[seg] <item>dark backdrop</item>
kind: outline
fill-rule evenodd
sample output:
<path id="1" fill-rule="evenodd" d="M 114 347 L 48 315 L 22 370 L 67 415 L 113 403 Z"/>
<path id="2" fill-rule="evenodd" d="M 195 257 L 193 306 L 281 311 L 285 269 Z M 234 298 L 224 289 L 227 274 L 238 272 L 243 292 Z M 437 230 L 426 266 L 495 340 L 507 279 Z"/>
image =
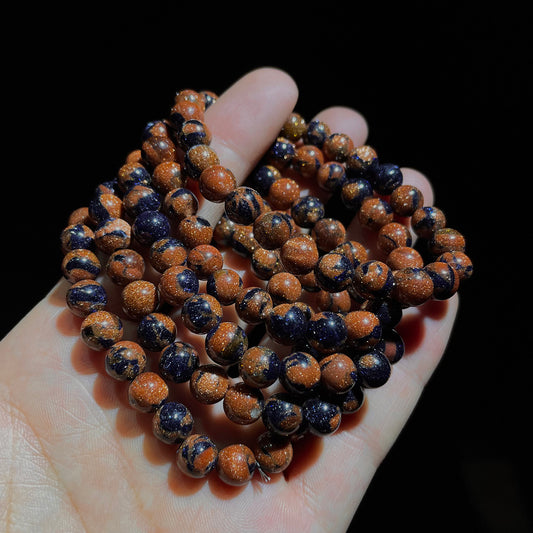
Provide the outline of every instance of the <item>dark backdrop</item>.
<path id="1" fill-rule="evenodd" d="M 428 175 L 435 185 L 437 205 L 447 213 L 449 224 L 467 235 L 469 256 L 474 260 L 475 276 L 462 290 L 460 312 L 448 350 L 403 433 L 377 473 L 354 520 L 354 531 L 375 527 L 379 532 L 397 526 L 416 531 L 531 531 L 528 501 L 531 410 L 530 396 L 532 367 L 528 336 L 530 263 L 522 256 L 530 246 L 528 219 L 530 196 L 530 130 L 526 112 L 531 93 L 529 19 L 510 2 L 496 11 L 484 5 L 411 2 L 392 9 L 384 3 L 285 7 L 281 4 L 245 8 L 154 2 L 109 11 L 109 6 L 29 9 L 6 20 L 15 30 L 5 46 L 4 121 L 8 143 L 4 143 L 2 276 L 8 288 L 16 278 L 16 294 L 5 293 L 1 327 L 2 336 L 47 292 L 59 276 L 57 238 L 72 208 L 85 204 L 96 183 L 113 177 L 127 153 L 138 146 L 140 130 L 146 122 L 166 116 L 174 91 L 188 87 L 219 92 L 252 68 L 269 65 L 287 70 L 301 87 L 297 109 L 307 118 L 330 104 L 353 106 L 362 112 L 370 126 L 370 143 L 391 162 L 417 168 Z"/>

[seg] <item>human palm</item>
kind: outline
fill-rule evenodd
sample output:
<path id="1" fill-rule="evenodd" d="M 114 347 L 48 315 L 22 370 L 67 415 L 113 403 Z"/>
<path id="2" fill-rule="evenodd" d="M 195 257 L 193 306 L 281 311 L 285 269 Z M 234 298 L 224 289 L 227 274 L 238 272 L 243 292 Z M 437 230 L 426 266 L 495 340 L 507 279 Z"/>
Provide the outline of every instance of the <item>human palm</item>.
<path id="1" fill-rule="evenodd" d="M 294 461 L 284 473 L 272 475 L 268 483 L 257 475 L 246 487 L 229 487 L 214 474 L 199 480 L 186 477 L 174 464 L 175 447 L 161 443 L 152 435 L 151 418 L 129 407 L 126 383 L 113 380 L 105 371 L 103 353 L 91 351 L 79 339 L 80 320 L 64 308 L 67 281 L 62 280 L 0 343 L 0 354 L 3 370 L 0 376 L 0 447 L 1 465 L 0 504 L 2 531 L 75 532 L 79 531 L 116 532 L 218 531 L 239 532 L 345 531 L 379 464 L 398 436 L 444 351 L 451 332 L 458 305 L 457 295 L 443 302 L 432 301 L 406 311 L 398 328 L 406 340 L 406 354 L 393 368 L 391 378 L 382 388 L 367 390 L 363 408 L 355 414 L 345 417 L 338 432 L 328 437 L 307 437 L 296 443 Z M 212 144 L 224 165 L 242 182 L 278 133 L 284 121 L 297 103 L 298 91 L 291 77 L 275 69 L 265 68 L 247 74 L 224 93 L 205 115 L 213 136 Z M 204 431 L 218 442 L 249 442 L 260 429 L 260 422 L 249 427 L 237 427 L 226 419 L 218 406 L 200 406 L 189 398 L 186 384 L 175 386 L 175 395 L 189 405 L 195 419 L 195 431 Z M 367 134 L 366 121 L 355 110 L 334 106 L 318 114 L 333 130 L 349 134 L 356 145 L 364 144 Z M 422 190 L 427 206 L 434 201 L 429 181 L 416 170 L 403 168 L 404 180 Z M 220 215 L 220 204 L 202 203 L 199 214 L 214 223 Z M 348 227 L 348 238 L 363 241 L 369 236 L 355 223 Z M 226 264 L 246 275 L 243 260 L 227 255 Z M 179 335 L 195 344 L 199 339 L 182 328 Z"/>

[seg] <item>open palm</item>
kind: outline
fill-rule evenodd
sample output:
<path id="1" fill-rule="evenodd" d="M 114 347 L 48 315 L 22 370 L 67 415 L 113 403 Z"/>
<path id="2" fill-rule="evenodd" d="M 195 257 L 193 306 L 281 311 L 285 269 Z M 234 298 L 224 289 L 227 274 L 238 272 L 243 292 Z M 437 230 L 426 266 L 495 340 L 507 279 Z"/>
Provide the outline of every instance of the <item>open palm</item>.
<path id="1" fill-rule="evenodd" d="M 80 320 L 65 309 L 66 281 L 62 280 L 0 343 L 0 355 L 3 371 L 0 376 L 0 521 L 2 531 L 106 532 L 235 531 L 246 532 L 345 531 L 376 469 L 405 424 L 446 347 L 458 306 L 457 296 L 443 302 L 434 301 L 406 311 L 399 327 L 406 341 L 406 355 L 393 368 L 391 379 L 381 388 L 367 391 L 364 407 L 354 415 L 345 417 L 340 429 L 330 437 L 304 439 L 296 444 L 293 465 L 267 482 L 257 476 L 245 487 L 226 486 L 215 474 L 200 480 L 185 477 L 174 464 L 175 448 L 158 441 L 152 434 L 151 417 L 133 410 L 127 402 L 127 385 L 106 375 L 102 353 L 89 350 L 79 339 Z M 242 182 L 278 133 L 297 101 L 298 91 L 291 77 L 275 69 L 265 68 L 248 73 L 224 93 L 205 115 L 213 136 L 212 144 L 224 165 Z M 186 386 L 177 385 L 174 393 L 189 405 L 199 428 L 221 440 L 246 441 L 261 429 L 258 425 L 235 428 L 216 407 L 196 406 L 188 396 Z M 364 144 L 367 134 L 366 120 L 353 110 L 334 106 L 317 115 L 334 130 L 350 135 L 356 145 Z M 426 206 L 433 203 L 432 189 L 426 178 L 414 169 L 402 169 L 405 181 L 423 190 Z M 220 204 L 202 203 L 199 214 L 214 224 L 220 215 Z M 348 238 L 361 240 L 365 238 L 355 223 L 348 228 Z M 246 269 L 241 260 L 225 256 L 229 268 Z M 188 334 L 187 340 L 195 342 L 194 335 Z"/>

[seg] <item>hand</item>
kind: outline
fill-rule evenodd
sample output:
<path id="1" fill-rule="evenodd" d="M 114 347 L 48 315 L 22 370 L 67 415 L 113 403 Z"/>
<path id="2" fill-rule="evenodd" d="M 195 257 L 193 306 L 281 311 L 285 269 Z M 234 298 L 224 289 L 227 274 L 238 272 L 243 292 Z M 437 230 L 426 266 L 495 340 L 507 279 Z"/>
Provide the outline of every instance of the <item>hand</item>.
<path id="1" fill-rule="evenodd" d="M 105 373 L 102 353 L 89 350 L 79 339 L 80 320 L 65 309 L 64 299 L 68 283 L 63 280 L 0 342 L 0 354 L 3 370 L 0 380 L 1 525 L 4 531 L 76 532 L 165 531 L 345 531 L 375 472 L 402 429 L 445 350 L 457 311 L 458 295 L 442 302 L 433 301 L 406 311 L 399 327 L 406 342 L 406 354 L 393 368 L 391 379 L 381 388 L 367 390 L 365 404 L 357 414 L 344 417 L 340 430 L 328 437 L 304 439 L 295 445 L 294 463 L 282 474 L 276 474 L 268 484 L 257 475 L 246 487 L 230 487 L 213 475 L 201 480 L 186 478 L 174 465 L 175 447 L 161 443 L 151 433 L 151 417 L 135 411 L 128 404 L 125 383 L 115 381 Z M 278 133 L 287 116 L 295 107 L 299 93 L 292 79 L 282 71 L 266 68 L 249 73 L 230 87 L 206 113 L 206 120 L 213 134 L 212 145 L 222 161 L 242 183 Z M 365 144 L 368 129 L 363 116 L 351 109 L 333 106 L 317 115 L 333 129 L 350 135 L 356 145 Z M 191 404 L 191 411 L 209 434 L 224 435 L 232 431 L 235 439 L 249 439 L 258 428 L 237 428 L 211 409 Z M 426 205 L 432 205 L 433 197 L 429 181 L 418 171 L 403 167 L 404 181 L 422 189 Z M 214 224 L 221 213 L 221 205 L 203 201 L 199 213 Z M 348 229 L 349 238 L 358 240 L 366 238 L 355 221 Z M 245 265 L 227 255 L 228 268 L 244 269 Z"/>

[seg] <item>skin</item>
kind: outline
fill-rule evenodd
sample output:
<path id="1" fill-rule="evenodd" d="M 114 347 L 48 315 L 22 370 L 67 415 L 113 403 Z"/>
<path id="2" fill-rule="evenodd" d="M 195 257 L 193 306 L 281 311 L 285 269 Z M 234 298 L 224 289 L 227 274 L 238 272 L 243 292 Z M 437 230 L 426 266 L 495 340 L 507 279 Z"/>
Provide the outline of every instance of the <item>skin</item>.
<path id="1" fill-rule="evenodd" d="M 267 484 L 257 475 L 244 487 L 228 487 L 214 475 L 202 480 L 189 479 L 178 471 L 174 463 L 175 448 L 157 441 L 151 431 L 151 416 L 136 412 L 127 402 L 127 384 L 114 380 L 105 373 L 103 353 L 90 351 L 79 341 L 80 320 L 65 309 L 64 298 L 68 283 L 62 279 L 0 343 L 0 464 L 0 530 L 5 531 L 99 531 L 165 532 L 170 531 L 345 531 L 377 469 L 407 421 L 444 352 L 457 311 L 458 295 L 444 302 L 431 302 L 406 312 L 400 328 L 406 339 L 406 356 L 394 366 L 390 382 L 377 390 L 368 390 L 364 407 L 356 414 L 345 418 L 338 432 L 328 437 L 305 439 L 305 446 L 297 442 L 293 464 L 285 473 L 275 474 Z M 286 73 L 269 67 L 248 73 L 225 92 L 205 115 L 213 135 L 212 145 L 225 166 L 231 169 L 241 183 L 273 140 L 298 100 L 298 88 Z M 185 385 L 175 387 L 175 395 L 190 407 L 195 419 L 195 432 L 204 430 L 217 442 L 252 442 L 261 427 L 236 427 L 224 418 L 219 405 L 206 407 L 193 403 Z M 365 143 L 368 131 L 366 121 L 356 110 L 335 106 L 317 114 L 334 130 L 349 134 L 356 145 Z M 425 176 L 413 169 L 404 168 L 404 181 L 420 187 L 429 206 L 434 201 L 431 186 Z M 219 218 L 223 205 L 202 202 L 199 214 L 214 223 Z M 240 259 L 227 256 L 224 264 L 249 276 L 249 267 Z M 348 228 L 348 237 L 372 245 L 356 222 Z M 200 338 L 180 328 L 179 337 L 199 345 Z"/>

